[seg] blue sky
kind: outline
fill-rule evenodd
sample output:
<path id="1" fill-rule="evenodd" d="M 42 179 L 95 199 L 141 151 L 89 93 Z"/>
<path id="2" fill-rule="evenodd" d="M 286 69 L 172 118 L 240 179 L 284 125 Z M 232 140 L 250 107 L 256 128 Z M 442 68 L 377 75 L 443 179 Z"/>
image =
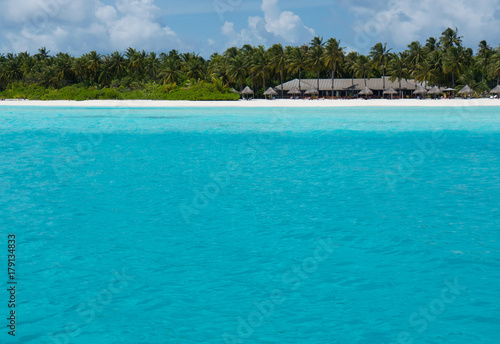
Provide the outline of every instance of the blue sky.
<path id="1" fill-rule="evenodd" d="M 476 49 L 478 42 L 485 39 L 496 48 L 500 42 L 500 1 L 496 0 L 422 0 L 415 2 L 404 0 L 372 1 L 328 0 L 303 1 L 292 0 L 56 0 L 0 0 L 0 53 L 25 51 L 36 52 L 39 47 L 46 46 L 53 54 L 62 51 L 77 55 L 93 50 L 103 53 L 125 50 L 129 46 L 142 50 L 159 52 L 173 49 L 198 52 L 205 57 L 216 51 L 221 52 L 233 45 L 240 46 L 246 43 L 268 46 L 278 42 L 287 45 L 298 45 L 309 42 L 314 36 L 335 37 L 342 40 L 342 46 L 365 53 L 377 42 L 385 42 L 396 51 L 404 50 L 411 41 L 418 40 L 424 43 L 429 36 L 438 37 L 446 27 L 458 27 L 466 46 Z"/>

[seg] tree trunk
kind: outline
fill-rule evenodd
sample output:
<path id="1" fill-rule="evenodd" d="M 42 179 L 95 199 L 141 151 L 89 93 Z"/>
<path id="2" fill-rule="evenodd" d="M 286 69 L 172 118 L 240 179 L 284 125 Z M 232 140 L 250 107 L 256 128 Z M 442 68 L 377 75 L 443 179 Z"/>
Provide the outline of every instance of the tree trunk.
<path id="1" fill-rule="evenodd" d="M 281 99 L 283 99 L 283 67 L 281 67 L 280 75 L 281 87 Z"/>
<path id="2" fill-rule="evenodd" d="M 454 89 L 455 85 L 454 70 L 453 72 L 452 70 L 452 86 Z"/>
<path id="3" fill-rule="evenodd" d="M 332 97 L 334 97 L 334 89 L 335 73 L 335 66 L 334 64 L 334 68 L 332 72 Z"/>
<path id="4" fill-rule="evenodd" d="M 317 88 L 318 92 L 319 92 L 320 92 L 319 87 L 319 81 L 320 73 L 318 68 L 317 73 Z M 319 99 L 319 95 L 321 94 L 318 93 L 318 97 Z"/>
<path id="5" fill-rule="evenodd" d="M 385 78 L 385 65 L 382 66 L 383 78 L 383 87 L 384 91 L 386 89 Z"/>

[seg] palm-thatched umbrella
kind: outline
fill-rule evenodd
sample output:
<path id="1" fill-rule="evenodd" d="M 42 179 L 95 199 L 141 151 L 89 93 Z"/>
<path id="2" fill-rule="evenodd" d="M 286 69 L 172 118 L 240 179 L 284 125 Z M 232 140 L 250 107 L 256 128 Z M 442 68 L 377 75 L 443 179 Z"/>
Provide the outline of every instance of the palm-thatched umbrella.
<path id="1" fill-rule="evenodd" d="M 467 85 L 459 91 L 458 94 L 463 95 L 469 95 L 475 92 Z"/>
<path id="2" fill-rule="evenodd" d="M 319 91 L 315 88 L 313 87 L 309 89 L 304 93 L 307 95 L 318 95 L 319 93 Z"/>
<path id="3" fill-rule="evenodd" d="M 369 88 L 366 85 L 359 93 L 359 95 L 366 96 L 368 96 L 373 95 L 373 91 Z"/>
<path id="4" fill-rule="evenodd" d="M 296 94 L 300 95 L 301 93 L 301 92 L 298 88 L 294 86 L 294 87 L 291 88 L 288 92 L 289 95 L 298 95 Z"/>
<path id="5" fill-rule="evenodd" d="M 443 94 L 442 90 L 437 86 L 435 86 L 431 88 L 428 92 L 428 94 L 435 96 L 442 94 Z"/>
<path id="6" fill-rule="evenodd" d="M 248 95 L 254 95 L 254 92 L 250 87 L 246 86 L 241 93 L 243 96 Z"/>
<path id="7" fill-rule="evenodd" d="M 237 89 L 232 88 L 229 90 L 234 93 L 238 94 L 241 93 L 236 90 Z"/>
<path id="8" fill-rule="evenodd" d="M 422 95 L 424 98 L 425 96 L 428 92 L 428 90 L 424 87 L 419 85 L 413 93 L 414 94 L 418 95 Z"/>
<path id="9" fill-rule="evenodd" d="M 278 95 L 278 94 L 277 90 L 276 92 L 272 87 L 269 87 L 264 93 L 265 96 L 271 96 L 269 97 L 276 96 Z"/>
<path id="10" fill-rule="evenodd" d="M 491 94 L 495 94 L 499 96 L 500 96 L 500 85 L 498 85 L 490 91 Z"/>
<path id="11" fill-rule="evenodd" d="M 391 97 L 392 100 L 393 96 L 393 95 L 399 93 L 392 87 L 391 87 L 388 89 L 383 91 L 383 93 L 384 95 L 389 94 Z"/>
<path id="12" fill-rule="evenodd" d="M 432 87 L 431 90 L 427 93 L 434 95 L 436 95 L 443 94 L 442 90 L 437 86 Z"/>

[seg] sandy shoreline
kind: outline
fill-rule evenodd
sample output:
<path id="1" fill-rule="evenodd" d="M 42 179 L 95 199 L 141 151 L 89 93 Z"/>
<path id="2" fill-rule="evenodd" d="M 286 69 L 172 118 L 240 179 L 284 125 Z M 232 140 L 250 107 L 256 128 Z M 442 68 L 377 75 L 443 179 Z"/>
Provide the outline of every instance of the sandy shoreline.
<path id="1" fill-rule="evenodd" d="M 428 99 L 424 100 L 410 99 L 395 100 L 379 99 L 361 100 L 363 99 L 347 100 L 292 100 L 288 99 L 268 100 L 259 99 L 248 101 L 243 100 L 235 101 L 163 101 L 141 100 L 100 100 L 78 101 L 41 101 L 19 100 L 8 100 L 0 101 L 0 107 L 11 106 L 63 107 L 96 107 L 113 108 L 117 107 L 124 108 L 163 108 L 222 107 L 263 108 L 268 107 L 445 107 L 468 106 L 500 106 L 500 99 L 490 99 L 483 98 L 479 99 L 446 99 L 434 100 Z"/>

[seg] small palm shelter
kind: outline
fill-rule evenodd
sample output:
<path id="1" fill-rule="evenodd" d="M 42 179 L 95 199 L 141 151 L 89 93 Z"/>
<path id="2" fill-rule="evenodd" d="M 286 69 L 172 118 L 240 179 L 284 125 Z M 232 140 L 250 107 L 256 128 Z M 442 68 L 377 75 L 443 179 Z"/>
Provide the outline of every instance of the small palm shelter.
<path id="1" fill-rule="evenodd" d="M 491 94 L 495 94 L 499 96 L 500 98 L 500 85 L 498 85 L 490 91 Z"/>
<path id="2" fill-rule="evenodd" d="M 307 95 L 319 95 L 319 91 L 315 88 L 314 87 L 309 89 L 304 93 Z"/>
<path id="3" fill-rule="evenodd" d="M 373 95 L 373 91 L 369 88 L 366 85 L 359 93 L 359 95 L 367 97 Z"/>
<path id="4" fill-rule="evenodd" d="M 436 96 L 443 94 L 443 92 L 438 86 L 434 86 L 434 88 L 433 86 L 429 92 L 427 92 L 431 95 Z"/>
<path id="5" fill-rule="evenodd" d="M 474 92 L 467 84 L 465 87 L 461 89 L 458 93 L 460 95 L 468 96 L 474 93 Z"/>
<path id="6" fill-rule="evenodd" d="M 248 96 L 248 98 L 251 94 L 253 97 L 254 93 L 254 92 L 250 87 L 246 86 L 241 93 L 244 96 L 242 97 Z"/>
<path id="7" fill-rule="evenodd" d="M 383 91 L 383 95 L 390 95 L 390 98 L 393 99 L 393 95 L 399 93 L 392 87 L 391 87 L 388 89 Z"/>
<path id="8" fill-rule="evenodd" d="M 412 93 L 415 95 L 417 95 L 421 96 L 422 99 L 425 98 L 428 92 L 428 91 L 425 87 L 421 86 L 418 86 L 416 90 Z"/>
<path id="9" fill-rule="evenodd" d="M 301 92 L 297 87 L 293 87 L 288 91 L 288 95 L 300 95 L 301 93 Z"/>
<path id="10" fill-rule="evenodd" d="M 270 98 L 274 97 L 278 95 L 278 92 L 276 91 L 271 87 L 270 87 L 264 92 L 264 96 L 269 96 Z"/>

